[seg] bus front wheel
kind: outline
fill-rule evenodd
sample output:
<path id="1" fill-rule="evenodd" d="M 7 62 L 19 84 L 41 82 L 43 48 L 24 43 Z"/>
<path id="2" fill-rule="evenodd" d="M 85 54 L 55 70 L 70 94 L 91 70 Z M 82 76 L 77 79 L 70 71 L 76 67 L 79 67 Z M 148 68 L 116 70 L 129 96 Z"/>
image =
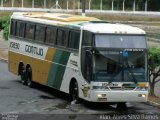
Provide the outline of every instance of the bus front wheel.
<path id="1" fill-rule="evenodd" d="M 75 101 L 77 104 L 79 97 L 78 84 L 75 80 L 71 85 L 70 93 L 73 101 Z"/>
<path id="2" fill-rule="evenodd" d="M 27 71 L 26 75 L 27 74 L 26 78 L 28 79 L 26 79 L 27 85 L 28 86 L 32 88 L 33 86 L 32 75 L 32 71 L 30 67 L 27 69 Z"/>
<path id="3" fill-rule="evenodd" d="M 117 103 L 117 108 L 118 110 L 122 110 L 123 108 L 123 110 L 127 110 L 127 106 L 125 102 L 119 102 L 121 103 Z"/>

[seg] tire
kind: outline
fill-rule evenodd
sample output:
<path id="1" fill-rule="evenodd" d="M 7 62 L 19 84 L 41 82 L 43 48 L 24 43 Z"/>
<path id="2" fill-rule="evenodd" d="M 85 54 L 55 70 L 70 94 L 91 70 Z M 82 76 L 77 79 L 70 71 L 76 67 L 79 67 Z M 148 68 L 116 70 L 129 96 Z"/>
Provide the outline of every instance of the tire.
<path id="1" fill-rule="evenodd" d="M 27 73 L 26 78 L 26 83 L 28 87 L 32 88 L 33 87 L 32 74 L 31 68 L 29 68 L 28 67 L 27 71 L 26 75 Z"/>
<path id="2" fill-rule="evenodd" d="M 125 102 L 120 102 L 122 103 L 117 103 L 117 109 L 120 110 L 127 110 L 127 106 Z"/>
<path id="3" fill-rule="evenodd" d="M 72 84 L 71 91 L 71 96 L 72 100 L 76 102 L 77 103 L 79 99 L 79 94 L 78 87 L 78 83 L 76 81 Z"/>
<path id="4" fill-rule="evenodd" d="M 26 85 L 26 74 L 25 70 L 21 70 L 20 76 L 21 80 L 21 83 L 24 85 Z"/>

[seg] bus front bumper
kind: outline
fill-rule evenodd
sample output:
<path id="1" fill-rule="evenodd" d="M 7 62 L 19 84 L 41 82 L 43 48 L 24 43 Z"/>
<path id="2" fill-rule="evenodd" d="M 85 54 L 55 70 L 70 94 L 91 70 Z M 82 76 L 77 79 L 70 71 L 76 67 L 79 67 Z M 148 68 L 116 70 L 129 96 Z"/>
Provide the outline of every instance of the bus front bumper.
<path id="1" fill-rule="evenodd" d="M 126 91 L 128 90 L 122 91 L 97 91 L 91 90 L 89 95 L 88 96 L 89 101 L 96 102 L 147 102 L 148 95 L 148 91 Z"/>

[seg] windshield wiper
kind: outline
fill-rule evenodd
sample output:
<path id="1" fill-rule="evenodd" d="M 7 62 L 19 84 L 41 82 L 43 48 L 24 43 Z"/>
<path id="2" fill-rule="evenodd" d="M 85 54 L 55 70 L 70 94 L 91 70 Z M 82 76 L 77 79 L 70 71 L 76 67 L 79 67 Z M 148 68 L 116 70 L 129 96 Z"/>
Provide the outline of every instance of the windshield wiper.
<path id="1" fill-rule="evenodd" d="M 121 68 L 122 68 L 120 63 L 117 62 L 117 65 L 118 67 L 116 67 L 116 70 L 115 71 L 117 72 L 117 76 L 121 71 L 118 72 L 118 68 L 119 66 Z M 112 77 L 110 77 L 109 84 L 111 84 L 115 79 L 114 80 L 115 75 L 112 75 Z"/>
<path id="2" fill-rule="evenodd" d="M 137 84 L 137 80 L 133 74 L 133 72 L 130 68 L 128 71 L 130 72 L 134 82 L 136 83 L 134 84 Z M 127 63 L 127 66 L 129 66 L 128 59 L 126 63 Z"/>

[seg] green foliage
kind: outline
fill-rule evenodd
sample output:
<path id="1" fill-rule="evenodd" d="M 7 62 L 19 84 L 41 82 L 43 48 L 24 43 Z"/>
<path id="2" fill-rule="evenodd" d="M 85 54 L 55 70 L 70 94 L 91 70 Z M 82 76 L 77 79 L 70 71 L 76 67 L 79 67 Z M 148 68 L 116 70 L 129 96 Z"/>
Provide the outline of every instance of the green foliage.
<path id="1" fill-rule="evenodd" d="M 3 38 L 6 40 L 8 40 L 9 30 L 9 24 L 7 24 L 4 29 L 3 34 Z"/>
<path id="2" fill-rule="evenodd" d="M 148 57 L 149 61 L 149 65 L 151 69 L 155 69 L 156 67 L 160 66 L 160 48 L 149 48 L 149 53 Z"/>
<path id="3" fill-rule="evenodd" d="M 6 16 L 5 16 L 1 18 L 0 19 L 0 29 L 2 30 L 3 28 L 3 38 L 6 40 L 8 40 L 9 30 L 10 21 L 10 17 Z"/>
<path id="4" fill-rule="evenodd" d="M 148 60 L 149 58 L 148 62 L 149 60 L 149 77 L 150 91 L 150 95 L 155 96 L 154 90 L 155 86 L 156 83 L 160 81 L 160 79 L 158 79 L 160 75 L 160 48 L 150 48 L 149 51 Z"/>

